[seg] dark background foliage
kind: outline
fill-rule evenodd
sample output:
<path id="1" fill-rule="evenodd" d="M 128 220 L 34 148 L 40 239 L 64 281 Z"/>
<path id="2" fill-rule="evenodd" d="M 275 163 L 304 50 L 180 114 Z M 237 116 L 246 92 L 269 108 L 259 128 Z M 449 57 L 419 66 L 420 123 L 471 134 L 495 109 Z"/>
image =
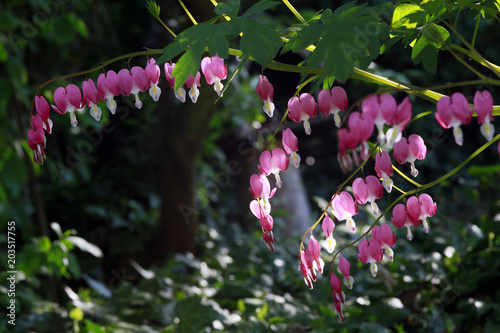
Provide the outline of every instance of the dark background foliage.
<path id="1" fill-rule="evenodd" d="M 330 332 L 499 332 L 500 294 L 497 289 L 500 209 L 498 178 L 498 156 L 493 147 L 482 154 L 463 171 L 429 191 L 438 204 L 438 213 L 431 221 L 431 234 L 418 231 L 410 244 L 404 237 L 404 231 L 397 232 L 396 261 L 379 265 L 379 277 L 372 279 L 366 267 L 357 262 L 356 249 L 348 249 L 344 255 L 351 261 L 351 272 L 356 280 L 353 290 L 346 292 L 346 323 L 341 324 L 334 309 L 328 279 L 324 275 L 309 292 L 297 270 L 300 237 L 305 230 L 299 228 L 285 237 L 284 228 L 292 220 L 286 198 L 277 196 L 276 224 L 278 241 L 276 254 L 267 253 L 257 222 L 247 209 L 251 197 L 247 190 L 249 175 L 255 172 L 259 152 L 278 124 L 262 115 L 261 103 L 254 91 L 260 67 L 249 64 L 217 103 L 215 93 L 205 84 L 198 104 L 179 104 L 166 81 L 161 81 L 162 99 L 156 104 L 143 94 L 144 108 L 137 111 L 129 98 L 121 98 L 116 116 L 105 114 L 99 124 L 86 114 L 78 114 L 79 126 L 71 129 L 66 116 L 54 116 L 54 133 L 47 138 L 47 159 L 43 166 L 33 165 L 26 140 L 32 100 L 38 86 L 49 79 L 91 68 L 118 55 L 150 48 L 162 48 L 173 38 L 152 18 L 141 1 L 48 0 L 23 2 L 5 1 L 0 4 L 0 205 L 2 253 L 7 253 L 6 221 L 16 221 L 17 308 L 15 328 L 8 324 L 5 314 L 0 320 L 1 330 L 24 332 L 178 332 L 215 331 L 262 332 Z M 287 122 L 298 136 L 302 163 L 300 171 L 307 200 L 301 208 L 312 207 L 309 225 L 317 219 L 320 210 L 314 197 L 328 199 L 345 177 L 338 167 L 333 119 L 322 117 L 312 123 L 313 135 L 307 138 L 300 126 Z M 421 184 L 436 179 L 459 163 L 484 142 L 474 121 L 464 129 L 465 145 L 457 149 L 450 131 L 441 130 L 431 115 L 410 125 L 409 132 L 421 134 L 429 148 L 428 159 L 418 164 Z M 445 52 L 440 52 L 437 74 L 430 74 L 411 62 L 411 49 L 396 45 L 376 60 L 375 73 L 425 86 L 474 78 Z M 281 115 L 301 76 L 265 71 L 275 87 L 276 118 Z M 494 62 L 499 51 L 498 30 L 486 24 L 479 26 L 478 50 Z M 159 2 L 163 19 L 176 33 L 191 25 L 176 1 Z M 282 4 L 258 19 L 265 23 L 286 27 L 297 22 Z M 345 85 L 351 103 L 380 88 L 350 79 Z M 193 0 L 184 3 L 201 22 L 213 16 L 211 3 Z M 322 1 L 302 1 L 295 4 L 306 18 L 333 3 Z M 47 97 L 59 85 L 82 82 L 84 77 L 53 82 L 39 93 Z M 433 109 L 434 105 L 413 98 L 415 114 Z M 299 54 L 285 53 L 277 60 L 292 64 L 303 60 Z M 464 18 L 458 25 L 466 37 L 473 28 L 473 22 Z M 360 226 L 369 225 L 369 215 L 362 210 L 356 219 Z M 338 247 L 347 244 L 352 236 L 338 231 Z M 8 305 L 6 282 L 0 288 L 3 310 Z M 146 58 L 133 58 L 129 65 L 145 65 Z M 116 70 L 128 66 L 126 60 L 110 66 Z M 480 86 L 462 90 L 470 98 Z M 6 281 L 6 260 L 2 260 L 2 281 Z M 236 69 L 236 60 L 229 60 L 229 71 Z M 496 88 L 489 87 L 497 104 Z M 391 202 L 386 200 L 379 202 L 380 208 Z M 97 72 L 86 77 L 96 79 Z"/>

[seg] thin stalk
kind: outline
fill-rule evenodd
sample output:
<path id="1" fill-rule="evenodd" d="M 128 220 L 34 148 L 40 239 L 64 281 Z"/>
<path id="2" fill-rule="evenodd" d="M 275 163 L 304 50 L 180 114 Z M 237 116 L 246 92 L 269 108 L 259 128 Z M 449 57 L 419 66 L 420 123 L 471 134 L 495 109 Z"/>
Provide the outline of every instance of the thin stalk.
<path id="1" fill-rule="evenodd" d="M 474 48 L 475 43 L 477 35 L 479 24 L 481 16 L 482 15 L 477 15 L 477 18 L 473 34 L 472 36 L 471 45 Z"/>
<path id="2" fill-rule="evenodd" d="M 69 74 L 48 80 L 38 87 L 36 91 L 36 95 L 38 95 L 41 89 L 47 85 L 58 80 L 89 74 L 98 70 L 102 69 L 110 64 L 124 59 L 131 58 L 139 56 L 148 55 L 155 55 L 162 54 L 164 50 L 156 49 L 151 49 L 151 50 L 135 52 L 119 56 L 102 63 L 98 66 L 88 70 L 75 73 Z"/>
<path id="3" fill-rule="evenodd" d="M 193 25 L 197 25 L 198 24 L 194 17 L 191 14 L 187 8 L 182 1 L 183 0 L 178 0 L 179 3 L 185 12 L 186 13 L 193 24 Z"/>
<path id="4" fill-rule="evenodd" d="M 406 180 L 412 184 L 418 187 L 421 187 L 422 185 L 413 180 L 406 175 L 393 165 L 393 170 L 394 170 L 401 176 Z M 402 190 L 401 192 L 403 192 Z"/>
<path id="5" fill-rule="evenodd" d="M 301 23 L 306 24 L 307 24 L 307 22 L 301 15 L 293 6 L 288 0 L 282 0 L 282 1 L 293 14 Z"/>
<path id="6" fill-rule="evenodd" d="M 475 52 L 472 52 L 466 49 L 454 44 L 451 44 L 451 49 L 452 49 L 461 53 L 472 59 L 481 65 L 488 68 L 497 73 L 500 73 L 500 66 L 497 65 L 488 61 L 482 57 L 478 56 Z"/>

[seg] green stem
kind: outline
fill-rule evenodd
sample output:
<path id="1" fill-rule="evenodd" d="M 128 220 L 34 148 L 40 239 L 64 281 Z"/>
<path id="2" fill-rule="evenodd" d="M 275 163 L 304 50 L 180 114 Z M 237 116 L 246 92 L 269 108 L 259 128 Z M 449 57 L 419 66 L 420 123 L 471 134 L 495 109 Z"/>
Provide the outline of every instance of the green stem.
<path id="1" fill-rule="evenodd" d="M 410 178 L 393 165 L 393 170 L 394 170 L 401 176 L 406 180 L 412 184 L 418 187 L 419 187 L 423 186 L 412 179 Z"/>
<path id="2" fill-rule="evenodd" d="M 288 0 L 282 0 L 283 2 L 294 15 L 301 23 L 306 24 L 307 24 L 307 22 L 301 15 L 293 6 Z"/>
<path id="3" fill-rule="evenodd" d="M 479 24 L 481 16 L 482 15 L 477 15 L 477 18 L 473 34 L 471 42 L 471 46 L 474 47 L 477 35 Z"/>
<path id="4" fill-rule="evenodd" d="M 182 1 L 183 0 L 178 0 L 179 3 L 183 9 L 190 19 L 194 26 L 198 24 L 194 17 L 191 14 L 187 8 Z M 215 7 L 217 4 L 218 3 L 215 3 Z"/>
<path id="5" fill-rule="evenodd" d="M 53 82 L 63 79 L 84 75 L 86 75 L 104 68 L 109 65 L 115 62 L 125 59 L 129 59 L 134 57 L 146 55 L 146 56 L 153 55 L 158 55 L 163 53 L 163 50 L 155 49 L 151 49 L 151 50 L 135 52 L 119 56 L 102 63 L 98 66 L 88 70 L 75 73 L 69 74 L 48 80 L 38 87 L 36 91 L 36 95 L 38 95 L 41 89 L 47 85 Z"/>
<path id="6" fill-rule="evenodd" d="M 466 49 L 454 44 L 451 44 L 451 49 L 452 49 L 461 53 L 472 59 L 481 65 L 488 68 L 497 73 L 500 73 L 500 66 L 497 65 L 488 61 L 482 57 L 477 55 L 475 52 L 472 52 Z"/>

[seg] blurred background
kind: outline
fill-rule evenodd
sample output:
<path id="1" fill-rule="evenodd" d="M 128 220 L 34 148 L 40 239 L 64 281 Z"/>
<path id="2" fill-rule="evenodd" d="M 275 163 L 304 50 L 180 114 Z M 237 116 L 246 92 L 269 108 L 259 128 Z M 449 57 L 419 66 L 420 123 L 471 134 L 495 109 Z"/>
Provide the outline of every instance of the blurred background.
<path id="1" fill-rule="evenodd" d="M 259 224 L 247 208 L 252 197 L 247 189 L 250 175 L 257 172 L 258 159 L 300 81 L 300 75 L 263 71 L 275 88 L 275 117 L 269 121 L 254 90 L 262 68 L 249 62 L 220 99 L 202 77 L 201 94 L 197 104 L 177 102 L 162 70 L 160 102 L 154 103 L 146 93 L 141 96 L 145 106 L 137 111 L 131 98 L 119 98 L 117 115 L 111 116 L 102 102 L 103 118 L 97 123 L 87 112 L 78 114 L 79 127 L 70 128 L 69 117 L 52 113 L 53 133 L 47 136 L 46 160 L 42 166 L 34 164 L 26 142 L 32 102 L 38 86 L 50 79 L 89 69 L 117 56 L 146 49 L 161 49 L 173 39 L 147 11 L 145 1 L 40 0 L 23 2 L 6 0 L 0 6 L 0 250 L 7 254 L 7 221 L 16 221 L 16 326 L 8 325 L 7 258 L 0 262 L 2 270 L 0 332 L 195 332 L 226 331 L 249 332 L 500 332 L 499 250 L 500 218 L 499 154 L 491 146 L 462 171 L 428 192 L 439 205 L 428 235 L 418 229 L 412 242 L 406 241 L 404 230 L 398 230 L 394 262 L 381 262 L 377 279 L 357 259 L 357 246 L 344 251 L 355 280 L 353 290 L 346 290 L 345 323 L 341 323 L 334 309 L 328 277 L 323 275 L 309 292 L 298 270 L 299 243 L 305 231 L 319 217 L 321 209 L 345 178 L 338 165 L 336 136 L 333 118 L 320 116 L 312 122 L 312 136 L 305 136 L 301 124 L 286 123 L 299 138 L 300 169 L 291 168 L 282 174 L 285 185 L 272 200 L 277 242 L 276 253 L 271 255 L 262 241 Z M 458 149 L 451 133 L 440 128 L 431 114 L 408 125 L 407 134 L 420 133 L 429 148 L 426 160 L 417 163 L 420 183 L 428 183 L 454 168 L 485 142 L 474 119 L 464 130 L 465 144 Z M 395 45 L 369 67 L 370 71 L 423 87 L 475 78 L 446 53 L 440 53 L 437 72 L 431 75 L 411 62 L 411 50 Z M 479 25 L 477 48 L 486 58 L 497 64 L 500 51 L 498 22 Z M 191 24 L 177 1 L 160 1 L 161 18 L 177 34 Z M 280 30 L 298 22 L 284 6 L 279 4 L 258 19 Z M 352 104 L 381 87 L 351 80 L 343 85 Z M 184 2 L 199 23 L 214 16 L 210 1 L 193 0 Z M 309 19 L 320 9 L 333 6 L 330 1 L 294 1 L 304 17 Z M 51 83 L 39 92 L 51 102 L 56 87 L 97 78 L 99 73 Z M 147 64 L 144 56 L 111 64 L 107 70 Z M 335 235 L 340 248 L 355 239 L 338 223 Z M 367 228 L 374 219 L 362 207 L 355 219 L 360 229 Z M 464 14 L 457 27 L 468 38 L 476 23 Z M 412 98 L 414 115 L 434 109 L 431 103 Z M 470 99 L 476 89 L 489 89 L 497 105 L 500 101 L 494 87 L 470 87 L 460 89 Z M 286 53 L 276 59 L 294 65 L 305 59 L 299 54 Z M 397 197 L 393 195 L 378 202 L 382 210 Z M 396 175 L 395 184 L 409 190 L 411 186 Z M 228 59 L 229 74 L 235 70 L 239 62 Z M 325 237 L 318 227 L 314 233 L 318 240 Z M 369 163 L 364 174 L 375 174 Z M 406 96 L 396 92 L 398 103 Z M 243 1 L 242 9 L 253 3 Z"/>

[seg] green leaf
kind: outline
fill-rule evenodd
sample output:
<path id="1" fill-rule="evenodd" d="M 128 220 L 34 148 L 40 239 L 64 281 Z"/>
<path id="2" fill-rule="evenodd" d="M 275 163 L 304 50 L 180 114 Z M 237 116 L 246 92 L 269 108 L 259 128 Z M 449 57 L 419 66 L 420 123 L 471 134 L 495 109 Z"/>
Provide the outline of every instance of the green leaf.
<path id="1" fill-rule="evenodd" d="M 217 317 L 217 312 L 212 307 L 202 304 L 200 297 L 189 297 L 177 303 L 175 309 L 175 315 L 180 319 L 177 332 L 199 332 L 209 325 L 210 327 L 212 323 Z"/>
<path id="2" fill-rule="evenodd" d="M 321 16 L 321 24 L 311 24 L 298 32 L 299 36 L 294 43 L 294 51 L 315 43 L 316 48 L 306 60 L 307 66 L 315 68 L 324 62 L 324 68 L 328 76 L 334 76 L 341 81 L 346 81 L 356 62 L 369 63 L 379 55 L 380 51 L 381 40 L 386 38 L 388 30 L 386 24 L 382 22 L 376 14 L 376 9 L 359 6 L 354 7 L 353 4 L 347 4 L 337 9 L 333 14 L 327 9 Z"/>
<path id="3" fill-rule="evenodd" d="M 179 58 L 171 76 L 175 77 L 175 90 L 179 89 L 189 77 L 190 73 L 194 75 L 200 68 L 201 58 L 207 46 L 212 55 L 217 55 L 222 58 L 227 58 L 228 54 L 229 44 L 227 40 L 227 36 L 237 35 L 236 25 L 232 21 L 214 24 L 201 23 L 183 31 L 176 39 L 175 41 L 164 48 L 162 56 L 158 59 L 158 63 L 163 63 L 173 58 L 185 50 L 187 51 Z"/>
<path id="4" fill-rule="evenodd" d="M 427 18 L 427 13 L 418 6 L 404 3 L 397 6 L 394 10 L 391 25 L 391 31 L 390 38 L 403 37 L 403 43 L 405 46 L 414 44 L 419 32 L 416 28 L 420 27 L 426 24 Z"/>
<path id="5" fill-rule="evenodd" d="M 438 49 L 434 44 L 430 43 L 423 36 L 418 39 L 413 48 L 412 53 L 412 60 L 414 63 L 416 65 L 422 62 L 424 69 L 431 73 L 435 73 L 437 67 L 437 63 Z"/>
<path id="6" fill-rule="evenodd" d="M 296 38 L 293 44 L 293 51 L 296 52 L 304 49 L 321 38 L 325 31 L 327 27 L 323 24 L 312 24 L 307 26 L 306 26 L 299 32 L 299 36 Z"/>
<path id="7" fill-rule="evenodd" d="M 195 43 L 181 56 L 176 65 L 172 73 L 172 77 L 175 77 L 175 81 L 174 90 L 177 90 L 184 84 L 191 74 L 194 76 L 195 74 L 200 68 L 201 58 L 205 50 L 205 45 L 201 43 Z"/>
<path id="8" fill-rule="evenodd" d="M 240 19 L 243 35 L 240 42 L 240 47 L 242 52 L 249 55 L 258 63 L 263 67 L 267 67 L 277 54 L 283 43 L 278 33 L 269 27 L 250 18 L 246 17 Z"/>
<path id="9" fill-rule="evenodd" d="M 232 18 L 237 16 L 239 10 L 240 4 L 240 0 L 226 0 L 226 2 L 219 2 L 217 6 L 215 7 L 214 12 L 219 15 L 226 15 Z"/>
<path id="10" fill-rule="evenodd" d="M 2 42 L 0 40 L 0 62 L 6 63 L 4 62 L 6 62 L 8 58 L 8 54 L 7 50 Z"/>
<path id="11" fill-rule="evenodd" d="M 421 35 L 417 40 L 412 51 L 412 61 L 416 65 L 422 62 L 424 69 L 431 73 L 436 73 L 437 65 L 438 50 L 444 46 L 442 45 L 449 45 L 450 41 L 450 36 L 448 31 L 442 27 L 431 23 L 424 28 Z"/>
<path id="12" fill-rule="evenodd" d="M 450 41 L 450 35 L 448 31 L 444 27 L 431 23 L 425 27 L 422 31 L 422 36 L 424 36 L 430 43 L 434 43 L 437 47 L 441 49 L 443 45 L 447 45 L 449 47 L 451 42 Z"/>
<path id="13" fill-rule="evenodd" d="M 280 4 L 280 2 L 269 0 L 261 0 L 255 4 L 250 7 L 243 15 L 244 16 L 249 16 L 254 14 L 259 13 L 275 6 Z"/>

